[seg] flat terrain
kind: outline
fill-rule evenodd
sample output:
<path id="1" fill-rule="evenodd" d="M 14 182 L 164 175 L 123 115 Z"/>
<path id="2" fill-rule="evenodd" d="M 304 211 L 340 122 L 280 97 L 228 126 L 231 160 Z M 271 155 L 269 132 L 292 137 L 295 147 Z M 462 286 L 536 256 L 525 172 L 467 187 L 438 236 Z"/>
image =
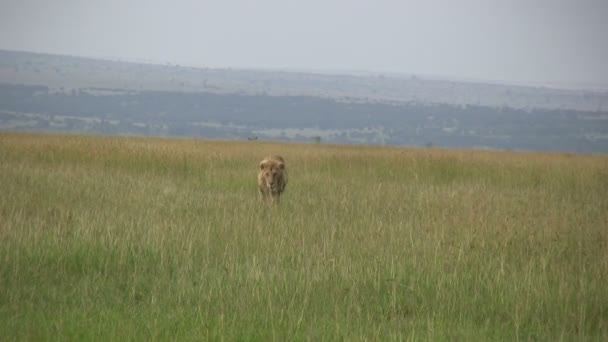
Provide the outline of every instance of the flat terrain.
<path id="1" fill-rule="evenodd" d="M 0 334 L 3 340 L 147 340 L 151 339 L 200 340 L 457 340 L 608 340 L 608 156 L 398 148 L 262 142 L 236 142 L 175 139 L 0 133 Z M 268 154 L 281 154 L 287 160 L 290 182 L 280 207 L 266 207 L 258 201 L 255 178 L 259 161 Z"/>

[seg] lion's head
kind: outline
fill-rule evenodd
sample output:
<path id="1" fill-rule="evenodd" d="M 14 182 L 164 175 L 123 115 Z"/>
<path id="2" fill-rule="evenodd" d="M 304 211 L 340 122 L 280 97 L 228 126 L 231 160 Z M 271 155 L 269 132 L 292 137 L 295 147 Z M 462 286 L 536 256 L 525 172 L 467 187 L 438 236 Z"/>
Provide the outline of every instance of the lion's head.
<path id="1" fill-rule="evenodd" d="M 260 170 L 258 176 L 258 184 L 260 193 L 263 199 L 270 200 L 278 199 L 279 197 L 285 189 L 287 182 L 287 173 L 284 159 L 280 156 L 272 156 L 264 159 L 259 163 Z"/>

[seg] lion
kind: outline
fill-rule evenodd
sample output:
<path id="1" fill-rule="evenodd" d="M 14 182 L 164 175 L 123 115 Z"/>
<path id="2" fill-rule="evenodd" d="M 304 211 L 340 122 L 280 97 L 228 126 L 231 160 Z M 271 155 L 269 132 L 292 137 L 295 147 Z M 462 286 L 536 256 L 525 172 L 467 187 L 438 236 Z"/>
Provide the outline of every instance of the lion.
<path id="1" fill-rule="evenodd" d="M 262 160 L 259 165 L 260 169 L 258 176 L 258 186 L 261 200 L 268 203 L 279 203 L 280 197 L 285 190 L 287 184 L 288 176 L 284 159 L 280 156 L 276 155 L 274 156 L 270 156 Z"/>

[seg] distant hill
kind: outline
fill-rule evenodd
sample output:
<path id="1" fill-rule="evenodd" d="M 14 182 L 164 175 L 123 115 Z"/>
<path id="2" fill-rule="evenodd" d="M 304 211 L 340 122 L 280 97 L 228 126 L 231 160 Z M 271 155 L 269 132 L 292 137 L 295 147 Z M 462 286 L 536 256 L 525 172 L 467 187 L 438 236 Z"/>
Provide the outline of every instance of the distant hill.
<path id="1" fill-rule="evenodd" d="M 168 64 L 162 65 L 114 61 L 77 57 L 0 50 L 0 80 L 7 83 L 31 85 L 45 85 L 54 89 L 71 89 L 92 87 L 142 91 L 147 90 L 225 93 L 235 93 L 252 95 L 295 96 L 317 96 L 338 99 L 342 101 L 401 103 L 425 103 L 459 105 L 474 105 L 523 109 L 548 109 L 598 111 L 608 111 L 608 90 L 570 90 L 540 87 L 519 86 L 502 84 L 429 79 L 414 75 L 344 75 L 321 73 L 289 72 L 261 70 L 215 69 L 186 67 Z"/>
<path id="2" fill-rule="evenodd" d="M 208 137 L 228 139 L 269 139 L 328 142 L 530 150 L 546 150 L 608 153 L 608 93 L 595 90 L 569 90 L 422 79 L 416 76 L 396 77 L 365 75 L 336 75 L 271 71 L 192 68 L 169 65 L 154 65 L 0 50 L 0 130 L 57 131 L 92 132 L 106 134 L 123 134 Z"/>

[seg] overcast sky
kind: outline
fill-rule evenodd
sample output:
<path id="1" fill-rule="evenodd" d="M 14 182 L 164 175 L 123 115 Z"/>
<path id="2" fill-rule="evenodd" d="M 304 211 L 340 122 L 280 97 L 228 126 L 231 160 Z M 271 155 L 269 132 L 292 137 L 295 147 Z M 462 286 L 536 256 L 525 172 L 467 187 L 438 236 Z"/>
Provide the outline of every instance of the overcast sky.
<path id="1" fill-rule="evenodd" d="M 211 67 L 300 69 L 332 71 L 360 71 L 409 73 L 474 79 L 522 82 L 575 84 L 608 84 L 608 0 L 460 0 L 456 1 L 422 0 L 215 0 L 166 0 L 0 0 L 0 49 L 8 49 L 99 57 L 109 57 Z"/>

